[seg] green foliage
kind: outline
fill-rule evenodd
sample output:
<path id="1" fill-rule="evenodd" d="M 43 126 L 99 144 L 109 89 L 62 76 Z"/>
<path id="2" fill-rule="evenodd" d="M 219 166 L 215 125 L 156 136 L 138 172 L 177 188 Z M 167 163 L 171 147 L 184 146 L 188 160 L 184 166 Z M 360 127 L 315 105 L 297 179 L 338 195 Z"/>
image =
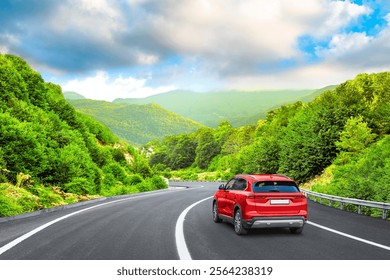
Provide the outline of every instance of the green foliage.
<path id="1" fill-rule="evenodd" d="M 90 198 L 96 195 L 112 195 L 136 192 L 136 187 L 130 184 L 142 184 L 145 178 L 150 190 L 155 188 L 150 184 L 153 173 L 145 158 L 137 150 L 125 143 L 118 143 L 118 139 L 107 127 L 90 117 L 77 112 L 64 98 L 60 86 L 49 83 L 45 83 L 39 73 L 32 70 L 24 60 L 15 56 L 0 54 L 0 183 L 6 183 L 1 185 L 0 200 L 0 216 L 12 215 L 44 208 L 71 203 Z M 130 180 L 137 175 L 140 179 Z"/>
<path id="2" fill-rule="evenodd" d="M 259 139 L 253 144 L 242 148 L 237 156 L 237 160 L 233 162 L 232 171 L 235 173 L 265 173 L 272 174 L 277 173 L 279 166 L 278 164 L 279 160 L 279 149 L 280 151 L 279 143 L 275 139 L 263 137 Z"/>
<path id="3" fill-rule="evenodd" d="M 196 157 L 195 161 L 198 167 L 202 169 L 206 169 L 213 158 L 215 156 L 219 154 L 220 150 L 219 146 L 215 139 L 214 138 L 213 131 L 210 129 L 200 129 L 202 130 L 198 130 L 197 141 L 196 153 Z"/>
<path id="4" fill-rule="evenodd" d="M 143 182 L 143 178 L 139 175 L 137 174 L 136 174 L 128 176 L 125 180 L 125 183 L 128 185 L 136 185 L 142 182 Z"/>
<path id="5" fill-rule="evenodd" d="M 0 217 L 7 216 L 17 215 L 18 214 L 23 213 L 23 209 L 22 205 L 19 204 L 17 199 L 15 199 L 5 192 L 6 188 L 6 184 L 2 184 L 1 186 L 0 184 Z"/>
<path id="6" fill-rule="evenodd" d="M 352 117 L 348 119 L 345 125 L 344 129 L 341 133 L 340 140 L 336 142 L 336 145 L 340 151 L 355 153 L 360 151 L 369 146 L 373 142 L 375 135 L 371 132 L 372 130 L 368 126 L 366 122 L 363 122 L 362 115 L 357 117 Z"/>
<path id="7" fill-rule="evenodd" d="M 321 184 L 314 185 L 312 189 L 316 191 L 321 191 L 336 195 L 360 199 L 375 201 L 390 202 L 390 187 L 389 183 L 390 175 L 390 136 L 388 135 L 382 139 L 369 147 L 354 154 L 349 156 L 348 160 L 339 160 L 340 156 L 344 158 L 345 154 L 340 154 L 335 163 L 332 169 L 332 180 L 325 185 Z"/>
<path id="8" fill-rule="evenodd" d="M 191 120 L 166 110 L 158 105 L 154 104 L 139 105 L 133 104 L 116 104 L 108 102 L 83 99 L 84 100 L 68 100 L 78 111 L 95 119 L 110 128 L 111 131 L 120 138 L 132 144 L 137 146 L 145 144 L 150 141 L 157 139 L 163 139 L 165 136 L 192 132 L 201 127 L 201 125 Z M 105 142 L 107 137 L 103 132 L 95 134 Z"/>
<path id="9" fill-rule="evenodd" d="M 319 121 L 316 111 L 308 109 L 302 110 L 290 120 L 289 124 L 280 140 L 279 171 L 277 172 L 288 175 L 300 182 L 308 180 L 313 176 L 318 174 L 328 165 L 329 165 L 336 154 L 336 149 L 332 143 L 332 132 L 335 139 L 337 133 L 326 127 L 322 127 L 317 121 Z"/>
<path id="10" fill-rule="evenodd" d="M 153 103 L 158 104 L 164 108 L 209 127 L 216 128 L 221 122 L 226 121 L 235 127 L 250 125 L 254 124 L 260 118 L 264 118 L 268 110 L 287 104 L 301 100 L 311 101 L 326 89 L 318 90 L 282 90 L 260 91 L 217 91 L 200 93 L 188 91 L 174 91 L 139 99 L 120 99 L 113 101 L 118 104 L 149 104 Z"/>
<path id="11" fill-rule="evenodd" d="M 390 129 L 390 72 L 374 74 L 362 74 L 351 80 L 323 93 L 307 104 L 300 102 L 274 109 L 268 112 L 265 119 L 258 121 L 256 126 L 234 128 L 225 121 L 214 129 L 200 129 L 195 134 L 173 136 L 162 141 L 150 143 L 153 152 L 149 157 L 151 166 L 157 170 L 162 170 L 166 167 L 173 169 L 171 177 L 192 180 L 203 179 L 218 179 L 238 173 L 283 173 L 302 183 L 308 181 L 321 174 L 327 179 L 316 185 L 317 190 L 345 196 L 382 201 L 388 201 L 389 189 L 388 136 Z M 194 137 L 196 145 L 196 157 L 192 164 L 184 169 L 177 165 L 172 165 L 171 157 L 180 158 L 181 150 L 175 148 L 181 138 Z M 378 142 L 374 141 L 384 138 Z"/>
<path id="12" fill-rule="evenodd" d="M 167 183 L 164 180 L 164 179 L 159 176 L 155 175 L 151 178 L 150 177 L 150 181 L 153 186 L 154 189 L 164 189 L 168 187 Z"/>
<path id="13" fill-rule="evenodd" d="M 71 193 L 83 195 L 88 194 L 95 194 L 96 192 L 95 190 L 96 186 L 91 181 L 86 178 L 79 177 L 74 179 L 70 182 L 65 184 L 62 189 L 66 192 Z"/>

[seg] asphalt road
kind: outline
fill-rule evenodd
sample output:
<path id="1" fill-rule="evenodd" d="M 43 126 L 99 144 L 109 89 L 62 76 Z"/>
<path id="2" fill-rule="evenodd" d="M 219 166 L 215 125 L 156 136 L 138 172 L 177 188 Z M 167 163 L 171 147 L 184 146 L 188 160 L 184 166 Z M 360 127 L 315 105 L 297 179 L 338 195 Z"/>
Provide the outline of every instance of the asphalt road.
<path id="1" fill-rule="evenodd" d="M 84 260 L 172 260 L 179 259 L 178 247 L 182 247 L 178 241 L 175 232 L 177 221 L 182 212 L 191 205 L 201 200 L 212 196 L 218 187 L 218 183 L 171 183 L 175 185 L 189 188 L 178 188 L 102 201 L 78 207 L 0 223 L 0 259 L 35 260 Z M 193 259 L 207 260 L 211 259 L 222 260 L 249 259 L 286 260 L 292 259 L 301 260 L 390 260 L 390 222 L 346 212 L 309 202 L 309 221 L 300 235 L 295 235 L 284 229 L 260 229 L 251 231 L 248 236 L 238 236 L 234 233 L 233 226 L 227 223 L 215 224 L 212 219 L 210 198 L 192 207 L 185 216 L 183 227 L 186 248 Z M 19 243 L 14 241 L 23 238 Z"/>

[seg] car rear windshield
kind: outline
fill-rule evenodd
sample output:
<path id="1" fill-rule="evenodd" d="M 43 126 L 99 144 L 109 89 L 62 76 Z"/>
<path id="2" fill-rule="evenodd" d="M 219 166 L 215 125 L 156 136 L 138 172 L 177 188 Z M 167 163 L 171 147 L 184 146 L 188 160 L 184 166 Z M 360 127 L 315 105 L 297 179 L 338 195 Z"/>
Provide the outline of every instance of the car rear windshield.
<path id="1" fill-rule="evenodd" d="M 291 192 L 299 192 L 299 190 L 297 186 L 294 182 L 278 181 L 260 181 L 262 182 L 257 182 L 253 184 L 253 191 L 256 192 L 260 193 L 273 192 L 284 192 L 282 193 Z"/>

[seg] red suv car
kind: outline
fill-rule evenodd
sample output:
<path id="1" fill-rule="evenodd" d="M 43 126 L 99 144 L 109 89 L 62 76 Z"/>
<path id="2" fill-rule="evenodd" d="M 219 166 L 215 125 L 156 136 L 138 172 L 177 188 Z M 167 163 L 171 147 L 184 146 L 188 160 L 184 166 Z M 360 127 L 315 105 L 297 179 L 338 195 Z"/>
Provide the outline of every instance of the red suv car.
<path id="1" fill-rule="evenodd" d="M 307 201 L 305 195 L 301 193 L 295 181 L 283 175 L 271 174 L 255 174 L 253 175 L 237 175 L 225 184 L 222 184 L 214 196 L 212 208 L 214 222 L 218 223 L 224 220 L 228 221 L 234 224 L 234 230 L 239 235 L 246 234 L 250 228 L 289 228 L 292 233 L 301 233 L 307 218 Z"/>

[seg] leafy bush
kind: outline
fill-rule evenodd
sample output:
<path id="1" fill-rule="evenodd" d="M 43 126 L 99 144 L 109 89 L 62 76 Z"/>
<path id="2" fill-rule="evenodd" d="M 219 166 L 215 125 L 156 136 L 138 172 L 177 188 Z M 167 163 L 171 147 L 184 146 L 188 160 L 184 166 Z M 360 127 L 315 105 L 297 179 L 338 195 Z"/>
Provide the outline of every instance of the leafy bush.
<path id="1" fill-rule="evenodd" d="M 83 195 L 88 194 L 94 194 L 96 193 L 95 189 L 95 185 L 85 178 L 76 178 L 71 181 L 72 182 L 65 184 L 62 189 L 66 192 Z"/>
<path id="2" fill-rule="evenodd" d="M 154 176 L 150 179 L 149 178 L 151 185 L 152 185 L 154 189 L 164 189 L 168 187 L 168 186 L 164 179 L 159 176 L 156 175 Z"/>
<path id="3" fill-rule="evenodd" d="M 143 178 L 138 174 L 133 174 L 135 175 L 127 176 L 127 178 L 126 178 L 124 183 L 127 185 L 136 185 L 142 182 L 143 182 Z"/>
<path id="4" fill-rule="evenodd" d="M 4 194 L 0 193 L 0 217 L 9 216 L 11 216 L 23 213 L 24 211 L 23 207 L 19 204 L 17 200 L 12 199 Z"/>
<path id="5" fill-rule="evenodd" d="M 48 187 L 40 186 L 35 186 L 30 189 L 31 193 L 32 193 L 38 197 L 39 197 L 40 209 L 43 208 L 48 208 L 66 204 L 66 203 L 61 194 L 54 192 L 52 188 Z"/>
<path id="6" fill-rule="evenodd" d="M 4 216 L 20 214 L 25 212 L 29 212 L 40 209 L 40 202 L 39 197 L 32 194 L 28 191 L 22 188 L 16 187 L 10 184 L 2 184 L 0 187 L 0 216 Z"/>
<path id="7" fill-rule="evenodd" d="M 144 192 L 148 191 L 153 190 L 153 185 L 152 187 L 149 181 L 144 181 L 136 185 L 137 188 L 139 192 Z"/>

